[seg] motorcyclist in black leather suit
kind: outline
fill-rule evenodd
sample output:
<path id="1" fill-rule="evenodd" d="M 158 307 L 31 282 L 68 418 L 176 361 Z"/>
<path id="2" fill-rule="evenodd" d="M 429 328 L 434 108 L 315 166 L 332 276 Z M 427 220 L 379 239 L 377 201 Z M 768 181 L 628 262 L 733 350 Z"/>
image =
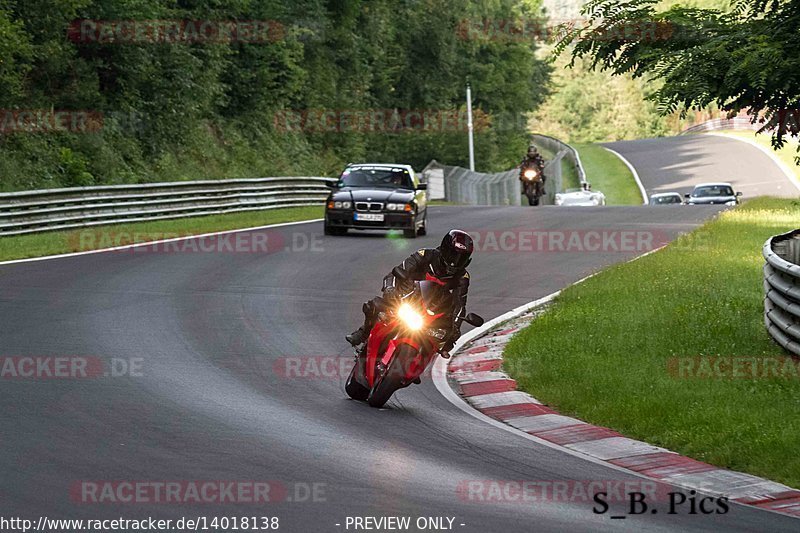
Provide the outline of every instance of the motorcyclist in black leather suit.
<path id="1" fill-rule="evenodd" d="M 524 185 L 523 173 L 527 168 L 534 167 L 540 174 L 542 182 L 541 189 L 543 194 L 545 194 L 546 177 L 543 171 L 544 170 L 545 162 L 543 158 L 534 145 L 531 144 L 526 155 L 521 162 L 519 166 L 520 168 L 520 180 Z"/>
<path id="2" fill-rule="evenodd" d="M 406 274 L 406 279 L 401 279 L 391 273 L 384 278 L 382 291 L 383 295 L 364 303 L 363 308 L 365 322 L 361 327 L 346 337 L 347 341 L 355 347 L 365 342 L 377 320 L 379 310 L 385 306 L 387 302 L 407 293 L 413 281 L 424 280 L 431 276 L 445 283 L 445 287 L 450 290 L 453 297 L 453 323 L 442 347 L 441 352 L 446 357 L 460 335 L 460 329 L 455 319 L 464 314 L 466 306 L 470 278 L 466 268 L 471 261 L 471 255 L 474 249 L 473 240 L 469 234 L 460 230 L 451 230 L 443 239 L 439 247 L 430 249 L 420 249 L 402 262 L 398 268 Z"/>

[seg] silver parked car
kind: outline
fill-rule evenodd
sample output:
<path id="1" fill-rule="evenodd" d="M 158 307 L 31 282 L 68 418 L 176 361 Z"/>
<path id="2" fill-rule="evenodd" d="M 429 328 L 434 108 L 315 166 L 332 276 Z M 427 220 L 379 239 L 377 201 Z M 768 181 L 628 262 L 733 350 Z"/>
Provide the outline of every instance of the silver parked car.
<path id="1" fill-rule="evenodd" d="M 649 200 L 648 205 L 652 206 L 669 205 L 683 205 L 683 198 L 680 193 L 676 192 L 668 192 L 666 193 L 657 193 L 650 196 Z"/>

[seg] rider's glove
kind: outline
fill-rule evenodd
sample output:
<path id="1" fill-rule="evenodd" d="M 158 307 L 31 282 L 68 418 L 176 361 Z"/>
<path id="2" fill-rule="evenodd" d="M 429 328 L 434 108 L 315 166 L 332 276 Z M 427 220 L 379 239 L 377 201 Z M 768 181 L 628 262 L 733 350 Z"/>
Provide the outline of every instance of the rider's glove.
<path id="1" fill-rule="evenodd" d="M 388 287 L 384 289 L 383 294 L 384 299 L 388 300 L 392 300 L 396 299 L 400 297 L 400 293 L 397 289 L 396 287 Z"/>

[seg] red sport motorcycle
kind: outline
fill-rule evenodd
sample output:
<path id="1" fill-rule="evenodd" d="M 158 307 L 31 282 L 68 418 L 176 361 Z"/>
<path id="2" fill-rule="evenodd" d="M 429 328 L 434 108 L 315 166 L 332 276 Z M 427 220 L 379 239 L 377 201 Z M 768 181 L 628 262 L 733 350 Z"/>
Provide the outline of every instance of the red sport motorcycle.
<path id="1" fill-rule="evenodd" d="M 382 407 L 394 392 L 413 383 L 420 383 L 420 377 L 439 352 L 445 340 L 452 322 L 452 296 L 441 281 L 429 275 L 426 280 L 416 281 L 411 291 L 394 302 L 389 303 L 382 309 L 363 349 L 357 354 L 355 364 L 346 382 L 345 389 L 348 395 L 355 400 L 366 401 L 371 407 Z M 484 319 L 472 312 L 463 317 L 456 317 L 456 327 L 465 322 L 477 327 L 484 323 Z M 404 271 L 396 269 L 392 272 L 396 277 L 404 278 Z"/>

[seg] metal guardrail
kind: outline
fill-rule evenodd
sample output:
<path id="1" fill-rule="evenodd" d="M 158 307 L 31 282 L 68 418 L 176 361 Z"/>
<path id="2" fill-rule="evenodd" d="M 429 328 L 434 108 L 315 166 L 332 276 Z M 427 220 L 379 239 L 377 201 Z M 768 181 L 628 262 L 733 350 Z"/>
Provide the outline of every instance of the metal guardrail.
<path id="1" fill-rule="evenodd" d="M 752 124 L 749 117 L 745 116 L 737 116 L 730 119 L 721 118 L 709 120 L 692 126 L 680 132 L 680 135 L 699 132 L 721 130 L 745 130 L 756 131 L 763 126 L 759 124 Z"/>
<path id="2" fill-rule="evenodd" d="M 459 167 L 445 167 L 444 180 L 447 200 L 470 205 L 521 205 L 520 185 L 518 180 L 519 170 L 513 169 L 505 172 L 490 174 L 475 172 Z"/>
<path id="3" fill-rule="evenodd" d="M 26 191 L 0 194 L 0 236 L 13 235 L 135 221 L 145 221 L 288 207 L 320 205 L 324 202 L 330 190 L 325 183 L 337 181 L 333 178 L 317 177 L 271 177 L 267 178 L 193 181 L 84 187 Z"/>
<path id="4" fill-rule="evenodd" d="M 762 252 L 766 262 L 764 267 L 765 311 L 765 325 L 772 338 L 791 353 L 800 356 L 800 229 L 788 233 L 772 237 L 764 244 Z"/>
<path id="5" fill-rule="evenodd" d="M 564 152 L 561 156 L 569 162 L 576 170 L 581 186 L 587 182 L 586 174 L 578 153 L 573 147 L 555 138 L 541 134 L 532 134 L 533 143 L 558 155 L 553 159 L 555 160 L 560 158 L 557 156 Z M 553 177 L 558 176 L 555 189 L 560 192 L 563 186 L 563 181 L 560 168 L 557 173 L 555 172 L 548 173 L 546 165 L 545 172 L 549 180 Z"/>
<path id="6" fill-rule="evenodd" d="M 428 184 L 430 199 L 441 199 L 467 205 L 522 205 L 522 194 L 519 178 L 519 169 L 515 168 L 501 173 L 488 174 L 476 172 L 460 167 L 443 165 L 433 160 L 422 171 L 423 178 Z M 555 193 L 563 191 L 562 163 L 564 159 L 576 169 L 581 185 L 587 181 L 579 155 L 575 149 L 557 139 L 536 133 L 533 137 L 533 144 L 552 152 L 556 155 L 545 162 L 544 173 L 547 177 L 546 194 L 542 199 L 542 205 L 553 204 Z"/>

